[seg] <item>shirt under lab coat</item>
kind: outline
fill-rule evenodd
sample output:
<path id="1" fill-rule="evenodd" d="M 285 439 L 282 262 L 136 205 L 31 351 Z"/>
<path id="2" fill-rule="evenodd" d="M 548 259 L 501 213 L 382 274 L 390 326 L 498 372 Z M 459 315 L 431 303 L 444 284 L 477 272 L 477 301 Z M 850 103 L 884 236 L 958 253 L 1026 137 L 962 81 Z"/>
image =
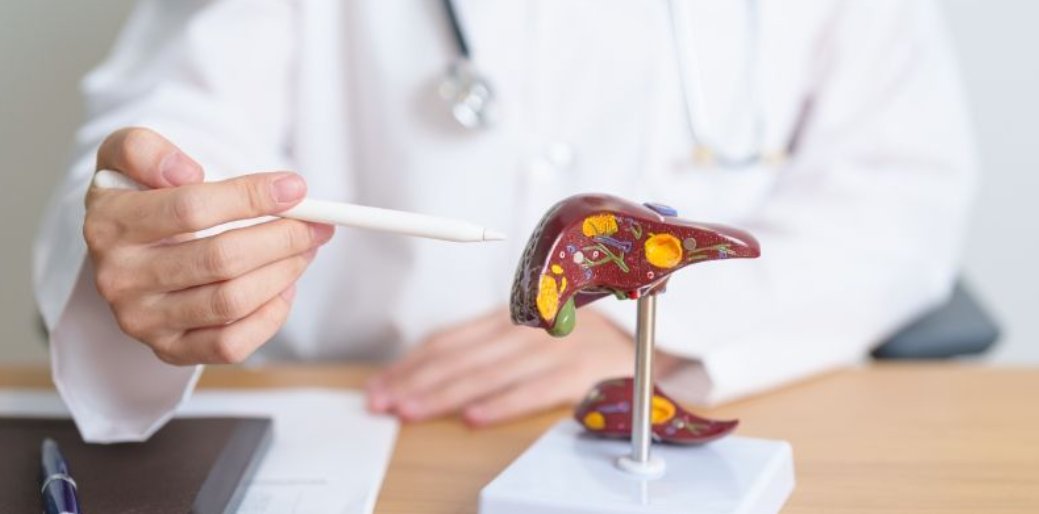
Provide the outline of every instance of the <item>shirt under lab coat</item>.
<path id="1" fill-rule="evenodd" d="M 100 140 L 117 128 L 134 125 L 154 128 L 203 164 L 208 180 L 257 171 L 288 169 L 303 174 L 313 197 L 468 219 L 509 233 L 507 243 L 462 245 L 340 228 L 300 280 L 293 312 L 277 338 L 260 351 L 261 358 L 316 360 L 392 358 L 433 331 L 504 305 L 520 250 L 535 223 L 551 204 L 573 193 L 595 191 L 672 205 L 684 218 L 732 224 L 752 232 L 762 243 L 760 260 L 699 264 L 676 274 L 658 306 L 658 344 L 662 350 L 691 360 L 675 395 L 704 404 L 724 401 L 859 360 L 871 346 L 946 296 L 955 273 L 976 166 L 950 44 L 933 1 L 762 1 L 757 45 L 766 151 L 788 151 L 789 157 L 736 170 L 696 163 L 676 59 L 698 57 L 695 75 L 704 94 L 694 112 L 700 132 L 723 145 L 745 149 L 753 128 L 744 66 L 748 59 L 747 2 L 680 1 L 686 48 L 677 57 L 666 1 L 457 1 L 477 65 L 493 82 L 500 101 L 500 123 L 487 131 L 468 131 L 457 126 L 435 90 L 455 52 L 439 1 L 229 0 L 198 1 L 144 0 L 136 7 L 108 59 L 82 81 L 89 116 L 77 136 L 76 159 L 53 199 L 36 246 L 34 277 L 39 305 L 50 331 L 53 379 L 87 441 L 138 440 L 156 431 L 189 395 L 202 367 L 171 367 L 121 332 L 95 287 L 82 236 L 83 200 Z M 622 326 L 634 330 L 634 304 L 605 298 L 595 305 Z"/>

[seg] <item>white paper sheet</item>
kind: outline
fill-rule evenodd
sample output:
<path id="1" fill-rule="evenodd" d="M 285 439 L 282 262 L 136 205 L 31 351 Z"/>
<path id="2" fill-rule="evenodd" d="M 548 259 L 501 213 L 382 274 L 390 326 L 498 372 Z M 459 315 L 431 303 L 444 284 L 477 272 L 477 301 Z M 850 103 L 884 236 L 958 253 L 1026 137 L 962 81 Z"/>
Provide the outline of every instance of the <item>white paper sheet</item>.
<path id="1" fill-rule="evenodd" d="M 246 492 L 239 514 L 371 514 L 378 492 L 392 451 L 399 424 L 393 418 L 371 415 L 366 412 L 362 394 L 350 391 L 315 389 L 277 389 L 242 391 L 203 390 L 197 391 L 178 417 L 256 415 L 271 416 L 274 420 L 273 443 Z M 0 414 L 11 415 L 67 417 L 69 413 L 55 393 L 36 390 L 0 390 Z"/>

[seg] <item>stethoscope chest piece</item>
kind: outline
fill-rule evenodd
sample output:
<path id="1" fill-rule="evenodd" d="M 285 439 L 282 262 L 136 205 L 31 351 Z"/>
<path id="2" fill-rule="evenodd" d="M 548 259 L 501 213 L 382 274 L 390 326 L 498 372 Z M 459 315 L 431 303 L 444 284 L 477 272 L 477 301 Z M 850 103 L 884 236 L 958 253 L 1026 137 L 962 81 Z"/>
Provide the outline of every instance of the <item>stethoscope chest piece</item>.
<path id="1" fill-rule="evenodd" d="M 450 64 L 444 77 L 438 87 L 438 93 L 449 107 L 452 116 L 463 128 L 472 130 L 487 128 L 494 124 L 497 118 L 494 91 L 489 80 L 474 67 L 467 38 L 454 7 L 453 0 L 441 0 L 451 29 L 451 34 L 458 54 Z"/>
<path id="2" fill-rule="evenodd" d="M 497 112 L 493 89 L 489 81 L 476 70 L 469 59 L 461 57 L 452 62 L 438 88 L 438 92 L 441 98 L 445 100 L 450 109 L 452 117 L 463 127 L 467 129 L 480 129 L 492 126 L 497 121 Z"/>

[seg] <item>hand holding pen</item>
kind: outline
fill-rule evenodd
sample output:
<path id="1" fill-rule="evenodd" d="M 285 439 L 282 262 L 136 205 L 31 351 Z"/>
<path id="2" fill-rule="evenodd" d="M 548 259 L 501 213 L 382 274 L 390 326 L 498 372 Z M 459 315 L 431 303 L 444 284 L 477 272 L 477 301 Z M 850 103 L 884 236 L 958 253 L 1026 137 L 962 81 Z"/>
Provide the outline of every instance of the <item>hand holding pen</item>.
<path id="1" fill-rule="evenodd" d="M 205 183 L 201 166 L 153 130 L 123 129 L 106 138 L 98 152 L 98 173 L 87 194 L 83 229 L 97 291 L 110 306 L 122 331 L 149 347 L 161 360 L 175 365 L 240 363 L 281 329 L 294 300 L 294 285 L 320 248 L 334 236 L 332 223 L 456 241 L 492 241 L 500 235 L 468 222 L 381 209 L 307 200 L 307 186 L 299 175 L 286 172 L 253 174 L 219 182 Z M 207 237 L 195 237 L 195 233 L 230 222 L 268 216 L 285 217 Z"/>

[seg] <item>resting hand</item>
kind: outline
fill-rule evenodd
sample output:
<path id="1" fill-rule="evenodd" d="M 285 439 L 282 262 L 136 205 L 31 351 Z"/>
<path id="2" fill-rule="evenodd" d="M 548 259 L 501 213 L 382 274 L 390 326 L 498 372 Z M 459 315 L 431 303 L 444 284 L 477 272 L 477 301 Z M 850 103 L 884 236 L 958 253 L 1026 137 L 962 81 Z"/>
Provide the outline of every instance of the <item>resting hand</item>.
<path id="1" fill-rule="evenodd" d="M 511 325 L 507 311 L 498 310 L 473 321 L 433 335 L 401 360 L 373 379 L 368 386 L 369 407 L 375 412 L 393 412 L 405 420 L 423 420 L 460 410 L 467 423 L 477 426 L 490 424 L 577 401 L 599 380 L 616 376 L 629 376 L 633 373 L 634 349 L 631 336 L 589 308 L 574 333 L 563 339 L 553 338 L 541 330 Z"/>
<path id="2" fill-rule="evenodd" d="M 220 182 L 204 183 L 202 168 L 165 139 L 150 130 L 134 128 L 117 131 L 107 138 L 98 152 L 98 169 L 113 169 L 152 189 L 143 191 L 103 190 L 91 186 L 86 198 L 86 214 L 83 229 L 100 294 L 109 303 L 121 330 L 150 347 L 161 360 L 173 364 L 222 363 L 240 362 L 277 332 L 290 310 L 295 282 L 310 262 L 317 248 L 332 237 L 333 227 L 283 219 L 228 231 L 212 237 L 196 238 L 193 233 L 228 222 L 274 214 L 292 207 L 304 197 L 307 187 L 300 176 L 287 172 L 255 174 Z"/>

